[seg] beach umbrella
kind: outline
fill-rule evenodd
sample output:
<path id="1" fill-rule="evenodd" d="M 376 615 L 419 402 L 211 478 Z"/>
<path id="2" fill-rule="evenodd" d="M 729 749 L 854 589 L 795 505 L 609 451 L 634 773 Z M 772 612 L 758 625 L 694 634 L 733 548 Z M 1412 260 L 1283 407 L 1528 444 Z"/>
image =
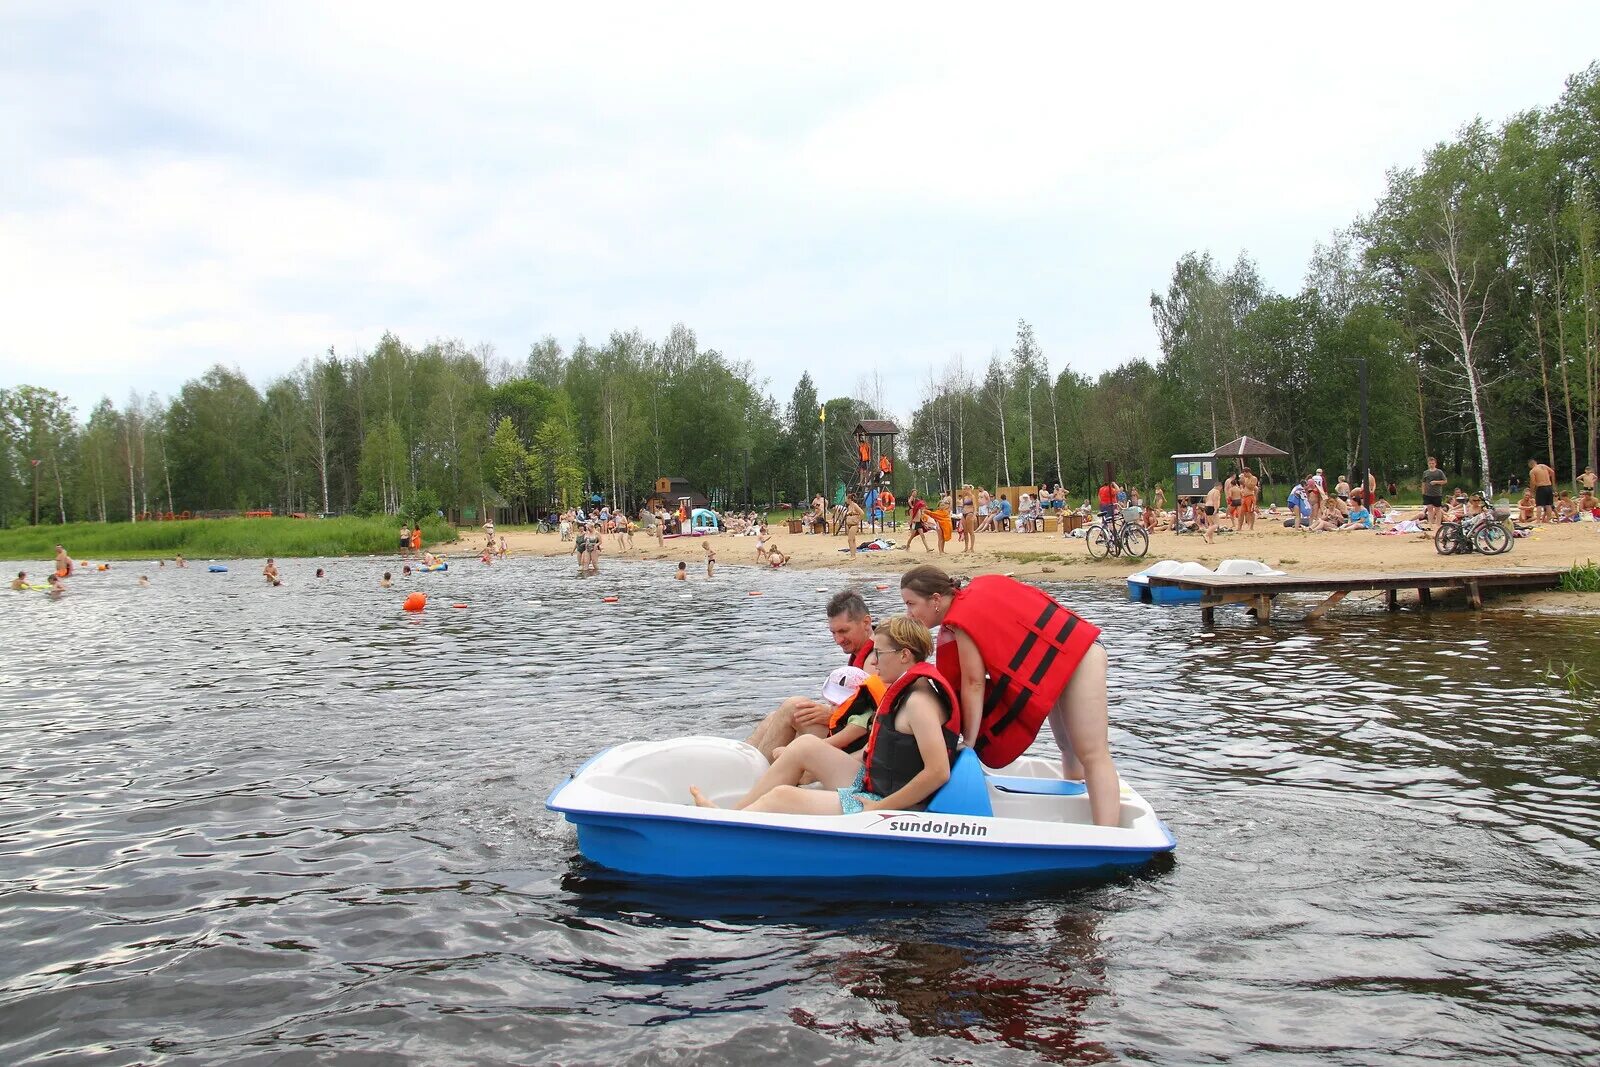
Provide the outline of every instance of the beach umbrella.
<path id="1" fill-rule="evenodd" d="M 1214 450 L 1213 455 L 1217 458 L 1274 458 L 1287 457 L 1289 453 L 1249 436 L 1242 436 Z"/>

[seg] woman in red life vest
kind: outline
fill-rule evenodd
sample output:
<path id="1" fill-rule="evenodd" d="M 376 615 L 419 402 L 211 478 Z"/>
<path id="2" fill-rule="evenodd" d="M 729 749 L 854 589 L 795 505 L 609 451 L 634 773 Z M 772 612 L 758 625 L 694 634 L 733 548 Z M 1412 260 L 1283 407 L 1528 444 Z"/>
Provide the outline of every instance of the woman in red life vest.
<path id="1" fill-rule="evenodd" d="M 871 725 L 866 748 L 858 758 L 809 733 L 795 738 L 734 809 L 813 815 L 847 815 L 869 810 L 912 810 L 921 806 L 948 780 L 959 737 L 960 710 L 953 690 L 927 658 L 934 648 L 932 636 L 925 626 L 906 616 L 896 616 L 881 624 L 874 633 L 871 663 L 886 687 Z M 689 790 L 697 806 L 715 807 L 696 786 Z M 821 790 L 797 787 L 808 773 L 825 787 Z"/>
<path id="2" fill-rule="evenodd" d="M 1025 752 L 1047 718 L 1062 754 L 1063 776 L 1070 780 L 1084 779 L 1096 825 L 1120 824 L 1120 787 L 1107 739 L 1107 657 L 1096 627 L 1075 615 L 1037 588 L 1002 576 L 982 576 L 962 585 L 936 566 L 921 565 L 903 574 L 900 590 L 909 615 L 927 627 L 940 627 L 936 663 L 958 694 L 962 710 L 962 736 L 988 767 L 1003 767 Z"/>

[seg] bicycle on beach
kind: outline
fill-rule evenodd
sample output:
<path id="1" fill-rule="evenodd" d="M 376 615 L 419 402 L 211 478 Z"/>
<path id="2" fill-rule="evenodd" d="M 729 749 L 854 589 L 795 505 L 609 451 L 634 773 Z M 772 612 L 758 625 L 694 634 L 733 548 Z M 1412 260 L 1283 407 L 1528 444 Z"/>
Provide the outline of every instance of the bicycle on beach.
<path id="1" fill-rule="evenodd" d="M 1476 520 L 1442 521 L 1434 536 L 1435 550 L 1442 555 L 1469 553 L 1475 551 L 1487 554 L 1500 554 L 1510 550 L 1513 542 L 1513 536 L 1505 519 L 1496 511 L 1492 517 L 1487 515 L 1481 517 Z"/>
<path id="2" fill-rule="evenodd" d="M 1090 556 L 1095 559 L 1125 555 L 1131 558 L 1143 558 L 1149 551 L 1149 537 L 1147 531 L 1140 525 L 1124 518 L 1117 517 L 1108 521 L 1102 520 L 1090 526 L 1086 535 L 1087 546 Z"/>

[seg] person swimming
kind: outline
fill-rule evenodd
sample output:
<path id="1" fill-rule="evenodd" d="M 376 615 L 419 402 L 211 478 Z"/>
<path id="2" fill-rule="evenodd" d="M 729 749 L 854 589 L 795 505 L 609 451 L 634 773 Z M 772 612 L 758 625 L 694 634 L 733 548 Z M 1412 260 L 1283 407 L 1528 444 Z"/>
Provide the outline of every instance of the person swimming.
<path id="1" fill-rule="evenodd" d="M 146 588 L 150 587 L 151 583 L 147 575 L 141 575 L 137 584 L 141 587 Z"/>
<path id="2" fill-rule="evenodd" d="M 681 561 L 677 564 L 677 568 L 674 576 L 674 580 L 681 581 L 686 581 L 687 576 L 686 563 Z"/>
<path id="3" fill-rule="evenodd" d="M 402 577 L 410 577 L 412 574 L 412 568 L 407 564 L 403 566 L 402 573 Z"/>
<path id="4" fill-rule="evenodd" d="M 273 558 L 268 558 L 262 573 L 268 584 L 275 587 L 281 585 L 281 578 Z"/>
<path id="5" fill-rule="evenodd" d="M 385 571 L 380 582 L 380 588 L 387 589 L 392 587 L 392 573 Z"/>
<path id="6" fill-rule="evenodd" d="M 19 571 L 15 579 L 11 580 L 11 590 L 25 590 L 29 588 L 29 584 L 27 581 L 27 575 L 25 571 Z"/>
<path id="7" fill-rule="evenodd" d="M 48 588 L 48 595 L 53 598 L 58 598 L 62 596 L 66 590 L 65 584 L 59 575 L 53 573 L 47 578 Z"/>
<path id="8" fill-rule="evenodd" d="M 326 576 L 324 569 L 319 567 L 316 570 L 314 577 L 317 579 L 324 579 Z"/>

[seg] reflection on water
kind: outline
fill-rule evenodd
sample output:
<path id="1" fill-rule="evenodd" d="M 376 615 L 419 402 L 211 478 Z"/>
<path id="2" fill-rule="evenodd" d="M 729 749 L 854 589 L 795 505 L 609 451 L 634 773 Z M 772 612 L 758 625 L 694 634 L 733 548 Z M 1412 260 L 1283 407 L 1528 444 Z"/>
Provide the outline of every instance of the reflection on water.
<path id="1" fill-rule="evenodd" d="M 1563 663 L 1600 678 L 1589 622 L 1462 614 L 1347 614 L 1330 623 L 1200 629 L 1197 610 L 1131 605 L 1104 588 L 1070 587 L 1062 595 L 1105 627 L 1113 654 L 1114 746 L 1121 768 L 1179 835 L 1176 860 L 1120 880 L 905 893 L 892 884 L 827 889 L 666 885 L 621 880 L 576 858 L 572 833 L 541 807 L 544 795 L 594 750 L 618 740 L 696 732 L 739 734 L 782 694 L 814 691 L 837 657 L 822 625 L 818 574 L 723 571 L 714 582 L 673 583 L 667 565 L 618 566 L 582 581 L 563 560 L 463 566 L 387 592 L 375 588 L 383 561 L 291 561 L 285 588 L 267 591 L 244 564 L 225 576 L 131 565 L 77 579 L 64 601 L 14 594 L 0 655 L 0 1062 L 327 1062 L 367 1053 L 391 1062 L 778 1061 L 991 1063 L 1141 1061 L 1372 1062 L 1582 1059 L 1600 1055 L 1595 907 L 1597 703 L 1550 678 Z M 405 616 L 398 601 L 417 586 L 437 593 L 423 616 Z M 888 612 L 896 594 L 867 587 L 869 602 Z"/>

